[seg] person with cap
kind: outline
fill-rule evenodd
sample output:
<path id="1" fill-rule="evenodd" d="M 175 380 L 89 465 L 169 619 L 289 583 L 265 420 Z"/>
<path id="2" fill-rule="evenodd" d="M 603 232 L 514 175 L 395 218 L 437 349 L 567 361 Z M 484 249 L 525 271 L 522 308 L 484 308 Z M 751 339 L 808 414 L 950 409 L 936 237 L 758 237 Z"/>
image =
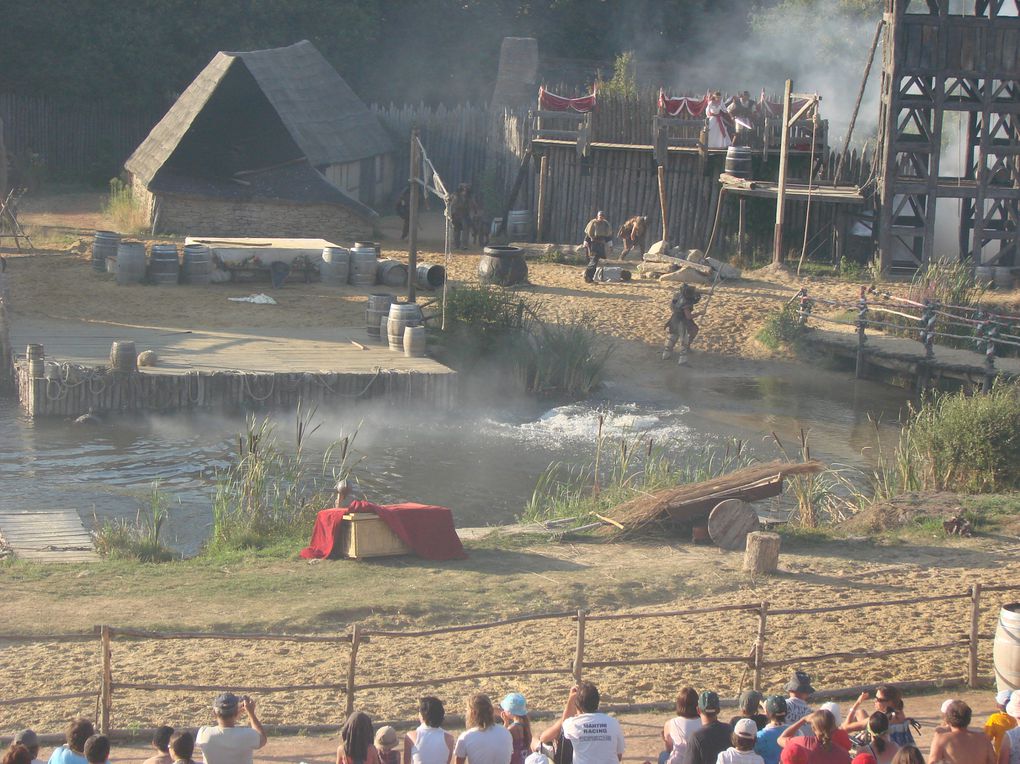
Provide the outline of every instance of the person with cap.
<path id="1" fill-rule="evenodd" d="M 733 729 L 727 724 L 719 720 L 720 702 L 718 694 L 714 691 L 706 690 L 700 693 L 698 701 L 698 711 L 702 721 L 702 727 L 690 736 L 683 764 L 715 764 L 720 754 L 730 746 Z"/>
<path id="2" fill-rule="evenodd" d="M 738 717 L 733 727 L 732 744 L 729 748 L 719 753 L 717 759 L 717 764 L 764 764 L 763 758 L 754 751 L 758 729 L 754 719 L 749 717 Z"/>
<path id="3" fill-rule="evenodd" d="M 698 711 L 698 692 L 692 687 L 686 686 L 681 688 L 675 702 L 676 716 L 666 722 L 663 728 L 663 740 L 666 748 L 659 757 L 659 764 L 682 764 L 690 736 L 702 727 L 702 721 Z"/>
<path id="4" fill-rule="evenodd" d="M 511 759 L 511 764 L 523 764 L 530 751 L 532 739 L 531 723 L 528 714 L 526 699 L 522 693 L 510 693 L 504 697 L 500 704 L 500 714 L 505 727 L 510 731 L 513 741 L 513 753 Z"/>
<path id="5" fill-rule="evenodd" d="M 609 222 L 605 217 L 604 212 L 600 210 L 593 219 L 586 224 L 584 231 L 584 245 L 587 251 L 588 259 L 588 265 L 585 271 L 585 280 L 590 283 L 594 277 L 594 272 L 599 260 L 607 257 L 607 244 L 612 241 L 613 229 Z"/>
<path id="6" fill-rule="evenodd" d="M 172 764 L 173 759 L 169 752 L 169 742 L 174 732 L 174 728 L 166 725 L 163 725 L 156 728 L 151 741 L 151 745 L 155 749 L 157 753 L 145 760 L 143 764 Z"/>
<path id="7" fill-rule="evenodd" d="M 1000 751 L 1003 738 L 1007 732 L 1017 726 L 1017 721 L 1005 711 L 1012 694 L 1010 690 L 1004 690 L 997 693 L 995 700 L 997 710 L 989 716 L 984 725 L 984 731 L 991 741 L 997 757 Z"/>
<path id="8" fill-rule="evenodd" d="M 12 745 L 23 745 L 28 751 L 32 760 L 31 764 L 44 764 L 39 757 L 40 744 L 36 732 L 31 729 L 24 729 L 16 733 L 12 741 Z"/>
<path id="9" fill-rule="evenodd" d="M 998 764 L 1017 764 L 1020 760 L 1020 690 L 1013 690 L 1005 707 L 1005 712 L 1019 724 L 1006 731 L 1002 739 L 998 755 Z"/>
<path id="10" fill-rule="evenodd" d="M 599 711 L 600 695 L 596 686 L 589 682 L 582 682 L 571 688 L 561 718 L 545 730 L 540 737 L 541 743 L 550 744 L 559 738 L 561 731 L 566 741 L 571 744 L 573 753 L 572 764 L 617 764 L 621 761 L 625 748 L 625 741 L 620 724 L 615 718 Z"/>
<path id="11" fill-rule="evenodd" d="M 444 730 L 442 726 L 445 716 L 445 709 L 441 700 L 433 696 L 425 696 L 420 699 L 418 708 L 420 724 L 417 729 L 405 734 L 402 764 L 449 764 L 455 750 L 455 740 L 452 734 Z"/>
<path id="12" fill-rule="evenodd" d="M 781 749 L 776 741 L 779 736 L 786 728 L 787 701 L 782 696 L 774 695 L 766 699 L 764 704 L 768 722 L 764 728 L 758 731 L 756 738 L 755 750 L 763 759 L 766 764 L 779 764 Z"/>
<path id="13" fill-rule="evenodd" d="M 972 718 L 972 711 L 968 704 L 961 700 L 954 700 L 947 709 L 946 716 L 948 731 L 935 734 L 931 743 L 929 762 L 949 761 L 953 764 L 996 764 L 997 760 L 991 742 L 982 731 L 976 732 L 968 729 Z"/>
<path id="14" fill-rule="evenodd" d="M 214 698 L 213 709 L 216 720 L 216 726 L 203 726 L 199 728 L 195 742 L 200 749 L 206 764 L 252 764 L 254 751 L 264 747 L 269 740 L 256 713 L 256 701 L 248 696 L 239 697 L 233 693 L 225 692 Z M 237 725 L 239 714 L 243 710 L 251 723 L 250 727 Z"/>
<path id="15" fill-rule="evenodd" d="M 400 764 L 400 751 L 397 750 L 398 742 L 398 736 L 394 727 L 387 725 L 383 725 L 376 732 L 374 740 L 374 744 L 379 761 L 383 764 Z"/>
<path id="16" fill-rule="evenodd" d="M 782 750 L 780 760 L 781 764 L 850 764 L 850 741 L 845 732 L 841 735 L 831 711 L 820 709 L 790 724 L 779 736 L 776 741 Z M 801 734 L 801 728 L 809 724 L 812 735 Z"/>
<path id="17" fill-rule="evenodd" d="M 787 713 L 786 720 L 789 725 L 811 714 L 812 710 L 807 701 L 814 692 L 810 677 L 807 673 L 799 670 L 794 672 L 785 687 L 788 694 L 787 701 Z"/>
<path id="18" fill-rule="evenodd" d="M 761 713 L 761 704 L 764 699 L 763 695 L 759 692 L 754 690 L 749 690 L 742 693 L 739 698 L 738 703 L 740 714 L 731 718 L 729 723 L 735 729 L 736 722 L 743 718 L 751 718 L 756 724 L 756 732 L 764 728 L 768 722 L 768 718 L 765 714 Z"/>
<path id="19" fill-rule="evenodd" d="M 85 743 L 95 732 L 92 723 L 87 719 L 79 717 L 70 722 L 65 732 L 66 744 L 54 750 L 49 758 L 49 764 L 88 764 L 83 751 Z"/>

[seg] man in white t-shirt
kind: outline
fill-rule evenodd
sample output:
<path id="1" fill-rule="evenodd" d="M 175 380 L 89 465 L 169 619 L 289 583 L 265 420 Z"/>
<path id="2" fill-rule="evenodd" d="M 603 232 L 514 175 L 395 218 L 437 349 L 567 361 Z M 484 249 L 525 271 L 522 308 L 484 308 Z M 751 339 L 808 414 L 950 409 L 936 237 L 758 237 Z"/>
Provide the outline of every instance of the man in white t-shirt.
<path id="1" fill-rule="evenodd" d="M 213 708 L 217 721 L 216 726 L 202 726 L 198 731 L 195 743 L 201 750 L 206 764 L 252 764 L 254 751 L 266 745 L 267 737 L 256 714 L 254 699 L 247 696 L 239 698 L 232 693 L 222 693 L 214 699 Z M 236 725 L 240 709 L 245 711 L 251 724 L 250 728 Z"/>
<path id="2" fill-rule="evenodd" d="M 581 682 L 571 690 L 561 719 L 544 731 L 539 739 L 548 745 L 558 739 L 561 733 L 565 739 L 571 742 L 573 749 L 573 764 L 619 764 L 625 749 L 625 742 L 619 722 L 615 718 L 597 711 L 601 697 L 596 686 L 588 682 Z"/>

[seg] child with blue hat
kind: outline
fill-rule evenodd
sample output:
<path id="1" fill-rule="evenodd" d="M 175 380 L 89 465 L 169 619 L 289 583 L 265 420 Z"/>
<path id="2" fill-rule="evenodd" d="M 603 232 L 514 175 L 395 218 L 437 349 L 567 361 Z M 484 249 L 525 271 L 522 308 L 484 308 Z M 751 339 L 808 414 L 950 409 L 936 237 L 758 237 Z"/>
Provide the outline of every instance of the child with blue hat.
<path id="1" fill-rule="evenodd" d="M 500 711 L 504 724 L 511 734 L 513 741 L 513 750 L 509 764 L 523 764 L 530 753 L 532 738 L 531 725 L 525 696 L 517 692 L 505 695 L 500 704 Z"/>

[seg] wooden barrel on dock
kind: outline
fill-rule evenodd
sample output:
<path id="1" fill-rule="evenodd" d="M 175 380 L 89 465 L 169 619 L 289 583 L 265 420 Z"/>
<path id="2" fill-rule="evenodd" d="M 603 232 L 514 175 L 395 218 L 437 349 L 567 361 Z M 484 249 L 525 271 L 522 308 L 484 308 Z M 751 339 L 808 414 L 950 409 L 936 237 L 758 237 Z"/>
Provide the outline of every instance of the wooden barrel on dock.
<path id="1" fill-rule="evenodd" d="M 212 256 L 208 246 L 200 244 L 188 244 L 183 247 L 183 281 L 188 284 L 195 285 L 210 284 L 212 271 Z"/>
<path id="2" fill-rule="evenodd" d="M 416 269 L 416 286 L 421 289 L 434 290 L 442 287 L 446 279 L 446 274 L 444 266 L 424 263 L 426 264 L 419 264 Z"/>
<path id="3" fill-rule="evenodd" d="M 478 270 L 479 280 L 484 284 L 494 284 L 504 286 L 511 286 L 526 282 L 528 277 L 528 267 L 521 248 L 510 246 L 488 246 L 483 249 L 483 254 L 479 262 Z"/>
<path id="4" fill-rule="evenodd" d="M 387 333 L 389 349 L 393 351 L 403 351 L 403 344 L 404 332 L 407 327 L 422 326 L 422 315 L 420 307 L 414 303 L 395 303 L 390 306 L 387 324 Z"/>
<path id="5" fill-rule="evenodd" d="M 725 162 L 725 172 L 736 177 L 747 179 L 752 179 L 752 157 L 751 148 L 744 146 L 728 146 Z"/>
<path id="6" fill-rule="evenodd" d="M 146 271 L 146 259 L 144 242 L 120 242 L 117 249 L 117 262 L 116 283 L 121 286 L 141 283 L 144 279 Z"/>
<path id="7" fill-rule="evenodd" d="M 119 233 L 101 230 L 95 232 L 92 253 L 92 266 L 94 271 L 100 273 L 107 272 L 106 260 L 111 259 L 115 261 L 117 250 L 121 237 Z"/>
<path id="8" fill-rule="evenodd" d="M 350 264 L 349 283 L 353 286 L 365 287 L 372 286 L 376 283 L 377 269 L 377 258 L 376 249 L 369 247 L 356 247 L 350 251 Z"/>
<path id="9" fill-rule="evenodd" d="M 388 319 L 390 306 L 395 302 L 395 298 L 389 294 L 376 293 L 369 296 L 366 312 L 366 330 L 369 336 L 375 339 L 379 339 L 382 335 L 380 331 L 380 326 L 381 322 Z"/>
<path id="10" fill-rule="evenodd" d="M 993 661 L 998 691 L 1020 689 L 1020 603 L 1008 603 L 1001 608 L 994 638 L 993 649 Z"/>
<path id="11" fill-rule="evenodd" d="M 348 249 L 341 247 L 328 246 L 323 248 L 322 255 L 322 262 L 320 266 L 320 276 L 322 283 L 333 285 L 347 285 L 349 278 L 351 255 Z"/>
<path id="12" fill-rule="evenodd" d="M 134 341 L 127 341 L 121 340 L 112 343 L 110 354 L 110 366 L 112 370 L 119 372 L 132 372 L 137 371 L 137 356 L 136 347 Z"/>
<path id="13" fill-rule="evenodd" d="M 26 346 L 26 355 L 30 378 L 40 378 L 45 376 L 45 359 L 44 348 L 42 344 L 33 343 Z"/>
<path id="14" fill-rule="evenodd" d="M 357 248 L 374 250 L 377 260 L 381 255 L 381 246 L 379 242 L 363 241 L 356 241 L 354 246 Z"/>
<path id="15" fill-rule="evenodd" d="M 406 357 L 424 357 L 426 350 L 426 338 L 424 326 L 408 326 L 404 328 L 403 340 L 404 352 Z"/>
<path id="16" fill-rule="evenodd" d="M 151 249 L 149 265 L 149 277 L 151 282 L 156 285 L 177 285 L 179 281 L 180 267 L 176 245 L 170 244 L 154 244 Z"/>
<path id="17" fill-rule="evenodd" d="M 377 260 L 377 283 L 391 287 L 403 287 L 407 285 L 408 271 L 407 265 L 395 259 Z"/>

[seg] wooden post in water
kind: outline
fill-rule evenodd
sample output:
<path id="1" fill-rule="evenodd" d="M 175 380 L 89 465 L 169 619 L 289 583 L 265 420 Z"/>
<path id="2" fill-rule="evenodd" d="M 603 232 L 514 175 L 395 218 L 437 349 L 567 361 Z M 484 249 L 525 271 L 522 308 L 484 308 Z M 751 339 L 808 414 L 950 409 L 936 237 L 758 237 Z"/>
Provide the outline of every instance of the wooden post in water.
<path id="1" fill-rule="evenodd" d="M 658 189 L 661 213 L 662 221 L 662 242 L 668 242 L 668 231 L 667 208 L 665 177 L 665 168 L 663 164 L 659 164 L 657 168 Z"/>
<path id="2" fill-rule="evenodd" d="M 787 79 L 785 83 L 784 92 L 780 157 L 777 191 L 776 216 L 773 245 L 773 264 L 779 265 L 784 261 L 783 242 L 783 223 L 785 208 L 785 196 L 789 143 L 789 123 L 791 100 L 792 80 Z"/>
<path id="3" fill-rule="evenodd" d="M 418 179 L 420 162 L 418 151 L 419 132 L 416 126 L 411 132 L 410 145 L 410 163 L 409 176 L 410 194 L 409 217 L 409 245 L 408 266 L 407 299 L 408 303 L 416 303 L 417 240 L 418 211 L 420 190 Z"/>

